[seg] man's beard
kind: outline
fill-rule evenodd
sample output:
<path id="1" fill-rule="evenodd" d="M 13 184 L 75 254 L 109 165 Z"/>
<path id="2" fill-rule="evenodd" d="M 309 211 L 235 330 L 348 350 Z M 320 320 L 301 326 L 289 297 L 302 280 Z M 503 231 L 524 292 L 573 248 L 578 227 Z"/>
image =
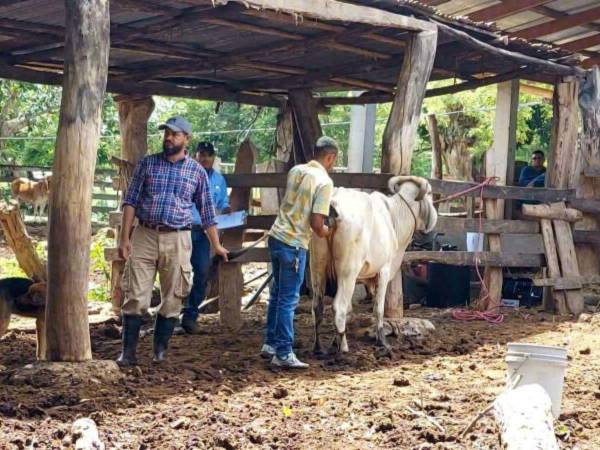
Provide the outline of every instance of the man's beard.
<path id="1" fill-rule="evenodd" d="M 167 143 L 163 143 L 163 151 L 165 155 L 170 156 L 171 156 L 178 153 L 182 150 L 183 146 L 175 146 L 177 145 L 168 146 Z"/>

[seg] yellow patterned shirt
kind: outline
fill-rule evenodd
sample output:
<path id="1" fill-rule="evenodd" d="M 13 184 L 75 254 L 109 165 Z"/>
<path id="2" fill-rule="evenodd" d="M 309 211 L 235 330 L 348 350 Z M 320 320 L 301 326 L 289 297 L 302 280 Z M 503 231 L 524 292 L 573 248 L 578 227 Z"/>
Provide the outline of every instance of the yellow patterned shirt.
<path id="1" fill-rule="evenodd" d="M 317 214 L 328 215 L 333 188 L 333 183 L 326 170 L 318 161 L 312 159 L 309 163 L 295 166 L 290 170 L 287 179 L 286 192 L 277 217 L 268 235 L 291 246 L 307 249 L 311 236 L 310 217 L 312 213 Z"/>

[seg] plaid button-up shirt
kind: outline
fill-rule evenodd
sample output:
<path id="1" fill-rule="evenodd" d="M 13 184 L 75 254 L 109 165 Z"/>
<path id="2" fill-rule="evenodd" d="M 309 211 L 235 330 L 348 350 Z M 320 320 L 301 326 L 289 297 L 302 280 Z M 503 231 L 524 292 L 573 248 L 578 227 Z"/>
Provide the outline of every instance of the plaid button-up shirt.
<path id="1" fill-rule="evenodd" d="M 192 208 L 195 203 L 200 215 L 202 225 L 205 229 L 215 224 L 215 212 L 211 195 L 207 174 L 200 164 L 188 156 L 174 163 L 165 158 L 163 153 L 147 156 L 137 164 L 132 177 L 122 205 L 129 205 L 135 208 L 137 218 L 148 223 L 178 228 L 190 226 L 192 222 Z"/>

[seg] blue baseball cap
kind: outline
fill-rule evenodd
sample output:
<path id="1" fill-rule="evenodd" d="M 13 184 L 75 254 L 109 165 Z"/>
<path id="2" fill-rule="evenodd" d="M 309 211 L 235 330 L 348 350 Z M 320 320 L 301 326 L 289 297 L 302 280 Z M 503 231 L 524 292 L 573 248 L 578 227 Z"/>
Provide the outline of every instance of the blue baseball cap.
<path id="1" fill-rule="evenodd" d="M 163 130 L 167 128 L 175 132 L 183 132 L 189 135 L 192 133 L 192 126 L 187 120 L 180 116 L 175 116 L 170 118 L 163 124 L 159 125 L 158 129 Z"/>

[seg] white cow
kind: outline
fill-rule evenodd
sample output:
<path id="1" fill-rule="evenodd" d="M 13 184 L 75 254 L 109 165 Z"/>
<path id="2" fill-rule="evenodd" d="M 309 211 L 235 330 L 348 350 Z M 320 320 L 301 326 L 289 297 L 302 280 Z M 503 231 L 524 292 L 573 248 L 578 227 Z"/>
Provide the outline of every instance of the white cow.
<path id="1" fill-rule="evenodd" d="M 431 232 L 437 221 L 437 213 L 432 202 L 431 187 L 426 179 L 412 176 L 397 176 L 390 179 L 388 186 L 393 195 L 387 196 L 379 192 L 367 193 L 350 189 L 339 188 L 334 191 L 331 205 L 338 213 L 333 236 L 328 239 L 320 238 L 313 234 L 310 247 L 310 264 L 313 293 L 313 314 L 315 330 L 314 353 L 321 353 L 319 330 L 323 315 L 323 297 L 328 279 L 336 281 L 337 289 L 333 304 L 336 333 L 332 346 L 337 351 L 348 352 L 346 336 L 346 318 L 352 307 L 351 300 L 357 280 L 363 282 L 375 292 L 374 312 L 377 320 L 377 341 L 390 350 L 383 331 L 384 306 L 385 294 L 390 281 L 400 269 L 405 251 L 411 240 L 415 231 Z"/>

